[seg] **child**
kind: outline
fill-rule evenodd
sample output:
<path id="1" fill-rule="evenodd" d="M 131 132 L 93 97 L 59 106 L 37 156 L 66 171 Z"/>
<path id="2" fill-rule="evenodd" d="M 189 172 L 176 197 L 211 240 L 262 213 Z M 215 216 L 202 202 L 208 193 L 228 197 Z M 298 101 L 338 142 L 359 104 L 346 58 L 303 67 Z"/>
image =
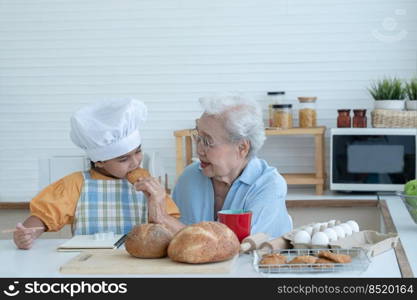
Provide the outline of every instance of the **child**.
<path id="1" fill-rule="evenodd" d="M 33 241 L 45 231 L 57 231 L 67 224 L 72 224 L 73 235 L 86 234 L 93 234 L 99 232 L 111 232 L 122 234 L 129 232 L 134 225 L 148 222 L 164 224 L 169 229 L 175 232 L 184 226 L 176 218 L 180 217 L 178 209 L 170 197 L 165 194 L 165 190 L 155 178 L 150 177 L 147 171 L 143 169 L 145 175 L 132 185 L 126 179 L 127 173 L 138 168 L 143 158 L 141 150 L 141 137 L 138 129 L 147 116 L 146 106 L 142 102 L 135 100 L 119 100 L 115 101 L 101 101 L 78 110 L 71 118 L 71 138 L 75 145 L 83 149 L 91 160 L 91 170 L 84 172 L 76 172 L 66 176 L 43 189 L 30 203 L 30 215 L 22 224 L 18 222 L 14 236 L 14 241 L 19 249 L 31 249 Z"/>

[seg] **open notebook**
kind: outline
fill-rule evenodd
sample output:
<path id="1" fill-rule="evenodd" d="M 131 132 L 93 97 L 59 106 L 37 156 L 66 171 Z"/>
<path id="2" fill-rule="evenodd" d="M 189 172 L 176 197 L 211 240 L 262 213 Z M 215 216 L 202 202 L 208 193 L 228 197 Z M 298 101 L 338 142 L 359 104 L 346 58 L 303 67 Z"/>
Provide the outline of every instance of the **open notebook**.
<path id="1" fill-rule="evenodd" d="M 79 251 L 87 249 L 115 249 L 121 246 L 124 242 L 127 236 L 127 235 L 108 233 L 99 233 L 91 235 L 77 235 L 68 240 L 62 244 L 56 249 L 59 251 Z"/>

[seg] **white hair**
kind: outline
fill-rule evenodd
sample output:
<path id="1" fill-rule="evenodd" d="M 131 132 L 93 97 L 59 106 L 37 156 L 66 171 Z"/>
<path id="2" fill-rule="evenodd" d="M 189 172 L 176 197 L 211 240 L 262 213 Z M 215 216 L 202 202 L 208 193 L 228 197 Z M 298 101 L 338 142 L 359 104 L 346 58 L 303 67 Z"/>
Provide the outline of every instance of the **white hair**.
<path id="1" fill-rule="evenodd" d="M 262 146 L 266 138 L 265 133 L 262 115 L 262 111 L 260 105 L 255 101 L 244 98 L 240 96 L 214 96 L 210 97 L 203 97 L 198 100 L 203 108 L 205 114 L 216 117 L 223 120 L 225 128 L 229 135 L 230 140 L 234 142 L 242 140 L 247 140 L 250 144 L 250 148 L 248 154 L 248 158 L 253 157 Z"/>

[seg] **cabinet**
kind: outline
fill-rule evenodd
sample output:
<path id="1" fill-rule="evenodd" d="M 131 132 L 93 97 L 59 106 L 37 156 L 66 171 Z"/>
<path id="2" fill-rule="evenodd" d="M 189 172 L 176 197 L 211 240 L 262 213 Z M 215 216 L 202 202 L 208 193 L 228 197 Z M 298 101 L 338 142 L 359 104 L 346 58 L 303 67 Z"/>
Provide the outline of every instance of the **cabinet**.
<path id="1" fill-rule="evenodd" d="M 319 195 L 323 194 L 325 179 L 325 166 L 324 143 L 324 136 L 326 127 L 322 126 L 321 127 L 309 128 L 272 129 L 266 129 L 264 134 L 268 137 L 283 135 L 305 135 L 314 137 L 315 151 L 315 173 L 292 173 L 282 174 L 286 180 L 288 185 L 315 185 L 316 194 Z M 174 135 L 176 140 L 176 175 L 179 176 L 182 172 L 184 168 L 192 162 L 193 144 L 192 145 L 191 134 L 194 129 L 185 129 L 183 130 L 174 131 Z"/>

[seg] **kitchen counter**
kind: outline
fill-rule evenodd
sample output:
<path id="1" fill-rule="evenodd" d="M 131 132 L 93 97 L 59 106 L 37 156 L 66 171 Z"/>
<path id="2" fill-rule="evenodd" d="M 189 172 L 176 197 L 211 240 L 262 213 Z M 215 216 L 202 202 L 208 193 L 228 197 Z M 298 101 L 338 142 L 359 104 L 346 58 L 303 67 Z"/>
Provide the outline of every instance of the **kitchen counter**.
<path id="1" fill-rule="evenodd" d="M 8 240 L 0 241 L 0 250 L 2 254 L 0 257 L 0 277 L 90 277 L 83 274 L 60 274 L 59 267 L 67 262 L 71 259 L 79 254 L 79 252 L 57 252 L 56 247 L 66 240 L 52 239 L 40 239 L 35 244 L 33 248 L 29 251 L 17 250 L 12 241 Z M 231 274 L 174 274 L 136 275 L 128 274 L 100 275 L 100 277 L 356 277 L 401 277 L 394 251 L 390 250 L 372 259 L 372 261 L 367 270 L 362 273 L 356 272 L 318 273 L 309 274 L 307 273 L 265 274 L 257 273 L 252 264 L 252 255 L 248 254 L 241 254 L 234 263 Z M 91 275 L 91 277 L 97 277 L 97 275 Z"/>
<path id="2" fill-rule="evenodd" d="M 64 240 L 52 239 L 38 239 L 31 250 L 27 251 L 17 249 L 11 240 L 0 240 L 0 250 L 1 254 L 0 259 L 0 277 L 72 277 L 76 276 L 83 277 L 87 276 L 73 274 L 69 275 L 60 273 L 58 268 L 80 253 L 74 252 L 57 252 L 56 249 Z M 303 273 L 261 274 L 256 272 L 252 264 L 252 256 L 247 254 L 240 255 L 235 262 L 230 274 L 218 274 L 196 275 L 184 274 L 166 275 L 156 274 L 151 276 L 147 275 L 128 275 L 118 274 L 99 277 L 401 277 L 401 273 L 398 266 L 395 252 L 392 249 L 373 258 L 367 270 L 362 273 L 354 272 L 320 273 Z M 380 198 L 385 200 L 400 238 L 414 276 L 417 274 L 417 254 L 414 249 L 417 244 L 417 226 L 412 220 L 400 199 L 394 196 L 384 196 Z M 377 196 L 373 195 L 368 197 L 358 196 L 337 197 L 334 195 L 329 194 L 322 196 L 309 196 L 301 193 L 297 194 L 293 193 L 289 193 L 288 199 L 297 200 L 311 200 L 324 199 L 337 201 L 347 199 L 370 199 L 375 200 Z M 92 277 L 97 277 L 97 275 L 92 275 Z"/>

